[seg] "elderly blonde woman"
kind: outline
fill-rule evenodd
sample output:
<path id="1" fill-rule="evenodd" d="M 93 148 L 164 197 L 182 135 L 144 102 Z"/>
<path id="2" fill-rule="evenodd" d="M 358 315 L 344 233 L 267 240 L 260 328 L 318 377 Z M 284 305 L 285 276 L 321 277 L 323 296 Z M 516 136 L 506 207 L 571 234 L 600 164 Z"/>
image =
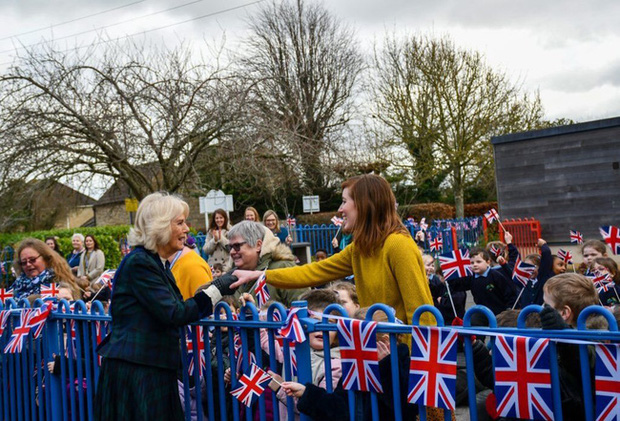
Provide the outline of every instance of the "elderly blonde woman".
<path id="1" fill-rule="evenodd" d="M 135 225 L 130 231 L 128 238 L 129 244 L 134 248 L 122 261 L 115 275 L 110 313 L 112 317 L 111 332 L 98 347 L 98 353 L 104 357 L 95 400 L 95 420 L 169 420 L 184 419 L 177 387 L 177 370 L 181 363 L 180 340 L 180 327 L 211 314 L 214 305 L 224 295 L 233 293 L 228 287 L 236 278 L 229 275 L 217 279 L 206 289 L 200 291 L 184 302 L 169 267 L 168 259 L 183 248 L 189 229 L 186 223 L 189 209 L 187 204 L 178 197 L 162 193 L 154 193 L 143 199 L 137 211 Z"/>
<path id="2" fill-rule="evenodd" d="M 71 253 L 67 254 L 66 259 L 74 275 L 77 275 L 78 270 L 80 262 L 82 255 L 85 251 L 84 245 L 85 237 L 80 233 L 74 233 L 71 238 L 72 242 L 73 249 Z"/>
<path id="3" fill-rule="evenodd" d="M 48 286 L 52 283 L 66 282 L 71 288 L 73 293 L 76 297 L 81 298 L 80 289 L 79 289 L 68 265 L 61 255 L 55 252 L 42 241 L 34 238 L 27 238 L 21 241 L 17 249 L 14 267 L 16 272 L 17 278 L 13 285 L 13 290 L 15 298 L 19 299 L 40 294 L 41 286 Z"/>

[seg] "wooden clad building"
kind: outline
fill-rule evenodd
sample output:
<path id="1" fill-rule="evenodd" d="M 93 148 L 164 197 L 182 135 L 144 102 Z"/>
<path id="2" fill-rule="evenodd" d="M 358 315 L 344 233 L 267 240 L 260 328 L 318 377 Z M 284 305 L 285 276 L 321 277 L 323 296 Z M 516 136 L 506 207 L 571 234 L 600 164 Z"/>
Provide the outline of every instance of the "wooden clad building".
<path id="1" fill-rule="evenodd" d="M 585 239 L 601 239 L 597 228 L 602 225 L 620 225 L 620 118 L 607 119 L 495 137 L 491 141 L 494 148 L 498 204 L 501 218 L 517 218 L 532 217 L 540 219 L 543 237 L 550 242 L 568 242 L 570 229 L 582 231 Z"/>

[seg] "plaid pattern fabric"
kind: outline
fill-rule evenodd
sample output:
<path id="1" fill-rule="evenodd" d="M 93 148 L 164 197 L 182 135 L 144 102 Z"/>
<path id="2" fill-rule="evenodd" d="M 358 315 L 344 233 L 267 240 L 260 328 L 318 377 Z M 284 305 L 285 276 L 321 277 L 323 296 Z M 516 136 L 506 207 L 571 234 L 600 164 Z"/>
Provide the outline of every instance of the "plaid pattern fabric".
<path id="1" fill-rule="evenodd" d="M 137 364 L 125 361 L 105 358 L 100 373 L 94 405 L 94 420 L 183 420 L 184 416 L 179 397 L 176 371 Z"/>
<path id="2" fill-rule="evenodd" d="M 180 363 L 181 354 L 179 344 L 181 327 L 199 319 L 200 315 L 197 302 L 192 298 L 184 301 L 170 270 L 164 268 L 158 255 L 150 252 L 141 247 L 137 247 L 124 258 L 118 270 L 115 280 L 111 304 L 112 323 L 110 327 L 111 332 L 102 342 L 98 351 L 103 357 L 120 359 L 168 369 L 177 369 Z"/>

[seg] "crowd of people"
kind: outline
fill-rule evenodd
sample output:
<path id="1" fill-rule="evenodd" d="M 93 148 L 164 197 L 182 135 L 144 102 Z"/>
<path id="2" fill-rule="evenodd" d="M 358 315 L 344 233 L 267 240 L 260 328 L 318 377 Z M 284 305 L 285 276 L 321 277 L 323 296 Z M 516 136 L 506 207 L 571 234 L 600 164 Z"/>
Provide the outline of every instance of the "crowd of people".
<path id="1" fill-rule="evenodd" d="M 317 250 L 313 263 L 298 265 L 291 250 L 292 236 L 271 209 L 261 217 L 254 207 L 246 208 L 243 221 L 231 226 L 227 212 L 219 209 L 212 213 L 204 246 L 208 261 L 201 258 L 186 223 L 189 207 L 177 196 L 155 193 L 142 200 L 127 242 L 133 248 L 116 270 L 111 301 L 111 332 L 97 349 L 103 360 L 95 405 L 96 419 L 183 419 L 183 408 L 179 399 L 180 327 L 212 314 L 216 304 L 223 300 L 237 313 L 247 301 L 257 303 L 257 282 L 264 276 L 270 300 L 262 309 L 277 301 L 287 307 L 297 300 L 307 300 L 310 312 L 320 313 L 330 304 L 342 304 L 350 318 L 364 318 L 369 307 L 377 302 L 393 307 L 395 319 L 410 324 L 414 311 L 423 304 L 436 306 L 447 325 L 459 325 L 466 311 L 467 290 L 476 304 L 487 306 L 504 326 L 515 326 L 519 310 L 532 303 L 545 306 L 533 324 L 546 329 L 574 328 L 580 312 L 589 305 L 607 306 L 620 320 L 620 273 L 604 242 L 590 239 L 581 248 L 583 263 L 569 267 L 564 259 L 553 254 L 543 238 L 538 242 L 540 252 L 521 257 L 510 233 L 505 231 L 503 240 L 468 250 L 473 275 L 445 280 L 435 256 L 422 253 L 396 212 L 396 202 L 388 181 L 376 175 L 362 175 L 343 182 L 342 203 L 338 211 L 344 219 L 331 256 L 326 250 Z M 105 268 L 105 257 L 93 236 L 72 235 L 73 251 L 63 258 L 55 238 L 23 240 L 16 251 L 14 297 L 36 299 L 44 286 L 59 283 L 60 298 L 109 301 L 112 290 L 101 295 L 99 278 Z M 302 384 L 282 379 L 283 349 L 277 344 L 275 351 L 280 370 L 271 373 L 273 394 L 266 398 L 279 400 L 281 416 L 290 410 L 319 420 L 344 419 L 354 409 L 361 419 L 370 419 L 370 396 L 360 392 L 358 407 L 352 409 L 342 384 L 338 342 L 330 332 L 330 354 L 324 356 L 322 333 L 310 333 L 312 383 Z M 564 419 L 582 419 L 584 415 L 581 379 L 571 367 L 577 354 L 572 346 L 558 346 Z M 415 406 L 405 403 L 410 349 L 400 336 L 397 350 L 391 350 L 387 334 L 377 338 L 382 385 L 391 385 L 391 351 L 397 352 L 400 370 L 402 413 L 411 418 L 418 412 Z M 493 385 L 491 357 L 483 336 L 474 342 L 477 379 L 487 392 Z M 512 274 L 519 260 L 535 267 L 526 283 L 514 282 Z M 389 392 L 379 399 L 380 419 L 394 419 L 394 408 Z M 604 274 L 616 285 L 598 292 L 589 277 Z M 231 386 L 230 344 L 224 344 L 227 391 Z M 268 333 L 260 331 L 263 362 L 269 361 Z M 330 358 L 332 393 L 326 390 L 325 358 Z M 604 319 L 591 317 L 589 327 L 607 329 Z M 435 325 L 434 317 L 428 312 L 419 320 L 424 325 Z M 486 319 L 473 317 L 473 326 L 486 326 Z M 457 382 L 457 405 L 460 386 L 462 403 L 464 382 Z M 387 321 L 387 315 L 373 314 L 375 321 Z M 206 399 L 206 394 L 194 391 L 193 399 Z M 211 362 L 208 366 L 217 377 L 219 368 Z M 483 403 L 480 408 L 481 420 L 488 416 Z M 294 397 L 291 410 L 287 397 Z M 316 406 L 318 400 L 329 404 Z"/>

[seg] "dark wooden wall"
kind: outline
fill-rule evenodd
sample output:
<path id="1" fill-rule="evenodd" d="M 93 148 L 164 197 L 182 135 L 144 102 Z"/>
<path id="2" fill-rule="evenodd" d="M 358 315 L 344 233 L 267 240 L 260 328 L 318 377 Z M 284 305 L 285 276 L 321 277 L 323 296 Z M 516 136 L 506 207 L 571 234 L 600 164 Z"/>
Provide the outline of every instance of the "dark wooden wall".
<path id="1" fill-rule="evenodd" d="M 494 147 L 499 209 L 501 218 L 513 218 L 534 217 L 541 221 L 543 238 L 551 242 L 569 242 L 569 229 L 580 230 L 586 239 L 601 239 L 597 228 L 602 225 L 620 225 L 620 118 L 614 118 L 498 137 L 491 139 Z"/>

